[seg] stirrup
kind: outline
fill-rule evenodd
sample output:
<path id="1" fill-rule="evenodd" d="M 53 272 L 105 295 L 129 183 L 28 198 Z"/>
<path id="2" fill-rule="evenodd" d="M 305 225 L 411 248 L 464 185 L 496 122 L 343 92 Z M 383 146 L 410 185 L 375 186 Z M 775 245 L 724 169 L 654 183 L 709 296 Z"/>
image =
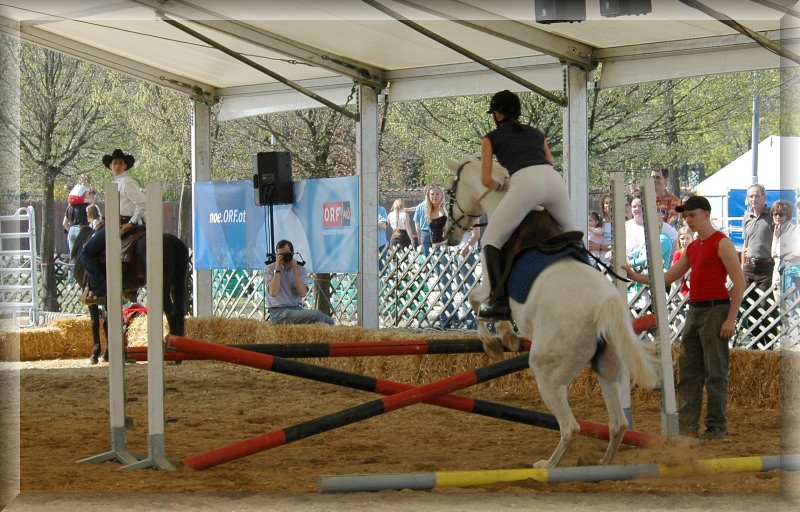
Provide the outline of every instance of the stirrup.
<path id="1" fill-rule="evenodd" d="M 81 298 L 81 303 L 88 306 L 95 305 L 106 306 L 106 297 L 100 297 L 95 294 L 87 287 L 84 292 Z"/>
<path id="2" fill-rule="evenodd" d="M 496 322 L 501 321 L 507 321 L 511 320 L 510 309 L 507 301 L 488 300 L 481 304 L 478 314 L 478 319 L 480 320 Z"/>

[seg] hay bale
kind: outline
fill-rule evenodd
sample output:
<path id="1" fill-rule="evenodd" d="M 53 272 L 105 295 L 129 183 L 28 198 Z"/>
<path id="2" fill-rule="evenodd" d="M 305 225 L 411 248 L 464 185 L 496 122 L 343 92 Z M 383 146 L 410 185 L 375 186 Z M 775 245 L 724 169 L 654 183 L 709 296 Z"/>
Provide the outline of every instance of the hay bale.
<path id="1" fill-rule="evenodd" d="M 399 329 L 366 329 L 356 326 L 316 324 L 306 325 L 276 325 L 254 319 L 228 319 L 208 317 L 187 317 L 186 322 L 186 337 L 208 342 L 224 344 L 284 343 L 472 338 L 475 334 L 462 331 L 440 332 Z M 339 358 L 312 358 L 307 361 L 341 370 L 418 385 L 434 381 L 489 364 L 493 361 L 482 354 L 456 354 Z M 781 383 L 785 394 L 800 388 L 800 378 L 795 371 L 781 371 L 781 356 L 790 357 L 787 353 L 738 349 L 732 351 L 729 378 L 729 405 L 734 406 L 779 409 L 781 404 Z M 5 329 L 0 334 L 0 357 L 3 361 L 78 358 L 86 357 L 91 353 L 92 345 L 89 317 L 57 317 L 46 327 L 19 330 Z M 528 370 L 479 385 L 476 389 L 495 388 L 525 395 L 538 393 L 535 382 Z M 570 395 L 600 399 L 601 391 L 597 378 L 588 366 L 575 380 L 570 388 Z M 131 321 L 127 331 L 128 346 L 147 346 L 147 316 L 142 314 Z M 632 400 L 650 403 L 659 399 L 657 393 L 635 388 Z M 677 383 L 678 346 L 673 346 L 673 377 Z M 162 323 L 164 334 L 169 330 L 165 319 Z M 792 354 L 797 368 L 799 355 Z"/>
<path id="2" fill-rule="evenodd" d="M 4 321 L 0 327 L 0 361 L 14 361 L 19 360 L 19 350 L 20 342 L 19 331 L 16 326 L 12 322 Z"/>
<path id="3" fill-rule="evenodd" d="M 781 375 L 780 364 L 781 356 L 778 352 L 741 349 L 735 349 L 730 351 L 729 385 L 728 402 L 729 406 L 780 409 L 781 399 Z M 597 378 L 588 366 L 576 379 L 570 388 L 570 392 L 582 396 L 601 396 L 601 390 Z M 657 392 L 637 388 L 632 391 L 632 399 L 649 403 L 660 398 Z M 673 374 L 673 383 L 678 383 L 678 360 L 680 347 L 675 344 L 672 348 Z"/>
<path id="4" fill-rule="evenodd" d="M 731 350 L 729 377 L 729 404 L 737 406 L 776 409 L 780 409 L 781 403 L 781 353 L 774 351 L 764 351 L 741 349 Z"/>
<path id="5" fill-rule="evenodd" d="M 148 346 L 147 315 L 141 314 L 134 317 L 129 321 L 127 329 L 125 331 L 126 346 Z M 168 324 L 165 317 L 162 317 L 162 331 L 164 336 L 168 331 Z"/>
<path id="6" fill-rule="evenodd" d="M 254 319 L 227 319 L 210 317 L 190 318 L 186 318 L 186 337 L 219 344 L 291 343 L 344 341 L 373 341 L 388 340 L 474 338 L 475 334 L 462 331 L 441 332 L 437 331 L 417 331 L 406 329 L 366 329 L 356 326 L 316 324 L 306 325 L 277 325 Z M 483 354 L 442 354 L 429 356 L 420 355 L 406 356 L 338 358 L 310 358 L 308 362 L 345 371 L 418 385 L 445 378 L 452 375 L 490 364 L 492 360 Z M 734 406 L 780 409 L 781 389 L 780 353 L 738 349 L 731 351 L 729 382 L 729 405 Z M 495 388 L 521 394 L 538 394 L 536 383 L 529 371 L 524 371 L 479 385 L 476 389 Z M 570 386 L 570 395 L 601 399 L 602 393 L 596 375 L 587 366 Z M 147 345 L 145 316 L 133 320 L 128 331 L 129 345 Z M 632 394 L 632 400 L 651 403 L 660 399 L 658 393 L 636 388 Z M 678 382 L 677 367 L 679 347 L 673 346 L 673 379 Z"/>
<path id="7" fill-rule="evenodd" d="M 89 317 L 77 316 L 75 317 L 55 317 L 48 326 L 8 331 L 0 333 L 0 358 L 5 361 L 14 360 L 28 361 L 35 360 L 67 359 L 88 357 L 91 353 L 93 344 Z"/>

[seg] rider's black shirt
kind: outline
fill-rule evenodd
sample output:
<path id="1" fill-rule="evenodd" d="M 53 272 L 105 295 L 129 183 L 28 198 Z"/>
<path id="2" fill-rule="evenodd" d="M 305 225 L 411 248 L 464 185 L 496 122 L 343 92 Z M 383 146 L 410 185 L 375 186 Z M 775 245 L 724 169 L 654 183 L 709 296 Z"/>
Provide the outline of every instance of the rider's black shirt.
<path id="1" fill-rule="evenodd" d="M 497 128 L 485 136 L 491 142 L 493 151 L 497 158 L 498 162 L 512 174 L 523 168 L 536 165 L 549 165 L 544 149 L 545 136 L 541 131 L 528 125 L 522 125 L 522 130 L 516 129 L 511 122 L 503 122 Z"/>

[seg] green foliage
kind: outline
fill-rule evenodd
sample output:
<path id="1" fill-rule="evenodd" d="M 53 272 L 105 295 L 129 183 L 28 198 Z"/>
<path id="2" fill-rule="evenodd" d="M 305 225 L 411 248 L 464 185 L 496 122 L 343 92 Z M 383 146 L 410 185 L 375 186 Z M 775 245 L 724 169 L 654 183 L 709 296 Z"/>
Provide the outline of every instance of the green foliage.
<path id="1" fill-rule="evenodd" d="M 124 120 L 125 126 L 124 135 L 130 142 L 122 144 L 125 149 L 135 155 L 137 162 L 129 174 L 144 186 L 148 182 L 162 182 L 164 201 L 176 201 L 180 199 L 183 187 L 189 184 L 191 177 L 191 99 L 172 90 L 136 80 L 125 79 L 118 82 L 115 91 L 115 100 L 110 107 L 116 117 Z M 108 152 L 114 149 L 109 146 Z"/>
<path id="2" fill-rule="evenodd" d="M 162 181 L 166 200 L 176 200 L 186 191 L 191 175 L 191 102 L 183 94 L 108 72 L 65 56 L 22 44 L 22 193 L 32 197 L 41 196 L 43 173 L 55 182 L 58 195 L 78 180 L 101 189 L 113 177 L 100 163 L 100 157 L 117 147 L 136 154 L 137 164 L 130 174 L 141 182 Z M 753 93 L 758 90 L 760 101 L 759 139 L 782 132 L 787 135 L 800 133 L 800 115 L 786 106 L 797 101 L 797 69 L 784 69 L 666 81 L 589 92 L 589 141 L 590 189 L 608 190 L 610 172 L 624 171 L 626 182 L 633 183 L 656 166 L 678 171 L 683 185 L 691 185 L 735 159 L 750 147 Z M 391 90 L 381 112 L 379 187 L 383 190 L 420 187 L 430 183 L 445 183 L 448 175 L 441 158 L 480 152 L 480 138 L 495 126 L 486 110 L 490 95 L 441 98 L 410 102 L 391 102 Z M 215 120 L 219 106 L 212 107 L 212 175 L 214 179 L 251 179 L 253 152 L 283 149 L 292 153 L 295 180 L 355 174 L 355 122 L 327 108 L 273 114 L 220 123 Z M 523 121 L 544 131 L 559 169 L 563 152 L 563 108 L 533 93 L 522 93 Z"/>
<path id="3" fill-rule="evenodd" d="M 355 151 L 355 122 L 330 108 L 313 109 L 257 116 L 219 124 L 215 131 L 214 144 L 217 148 L 213 157 L 214 179 L 250 179 L 253 173 L 252 154 L 263 151 L 289 151 L 292 155 L 293 180 L 323 178 L 354 175 L 356 171 Z"/>
<path id="4" fill-rule="evenodd" d="M 105 115 L 105 108 L 108 98 L 108 73 L 94 66 L 75 59 L 28 44 L 22 44 L 20 73 L 21 81 L 20 178 L 22 190 L 32 197 L 40 197 L 44 184 L 60 181 L 92 183 L 91 172 L 97 165 L 97 144 L 105 140 L 108 133 L 116 126 L 116 119 Z"/>
<path id="5" fill-rule="evenodd" d="M 691 186 L 729 163 L 750 148 L 753 96 L 756 90 L 760 96 L 760 140 L 779 133 L 780 110 L 777 105 L 782 84 L 776 70 L 753 73 L 730 74 L 651 83 L 600 91 L 593 108 L 594 123 L 590 128 L 590 167 L 592 171 L 592 187 L 608 189 L 608 172 L 624 171 L 628 184 L 647 175 L 652 168 L 660 167 L 675 171 L 689 168 L 706 169 L 706 175 L 690 175 L 683 171 L 681 178 L 683 186 Z"/>

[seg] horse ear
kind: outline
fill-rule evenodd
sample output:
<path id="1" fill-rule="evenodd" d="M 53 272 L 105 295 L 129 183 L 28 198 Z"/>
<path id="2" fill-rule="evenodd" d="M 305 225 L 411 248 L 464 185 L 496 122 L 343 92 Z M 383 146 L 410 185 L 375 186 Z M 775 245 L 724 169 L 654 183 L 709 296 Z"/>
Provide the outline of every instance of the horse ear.
<path id="1" fill-rule="evenodd" d="M 459 166 L 458 162 L 455 161 L 447 157 L 443 157 L 443 161 L 445 164 L 451 171 L 456 171 Z"/>

